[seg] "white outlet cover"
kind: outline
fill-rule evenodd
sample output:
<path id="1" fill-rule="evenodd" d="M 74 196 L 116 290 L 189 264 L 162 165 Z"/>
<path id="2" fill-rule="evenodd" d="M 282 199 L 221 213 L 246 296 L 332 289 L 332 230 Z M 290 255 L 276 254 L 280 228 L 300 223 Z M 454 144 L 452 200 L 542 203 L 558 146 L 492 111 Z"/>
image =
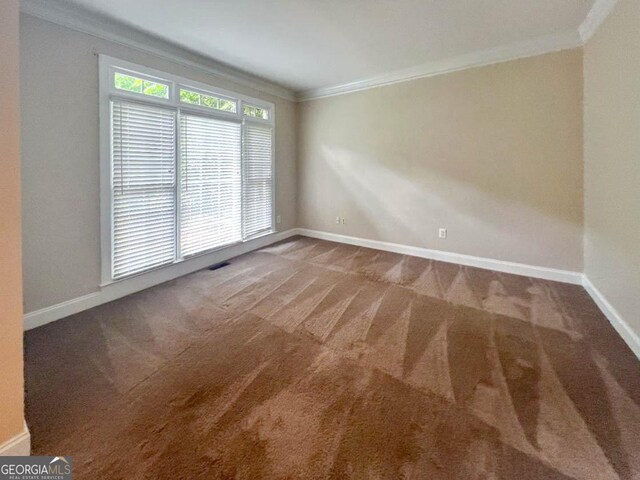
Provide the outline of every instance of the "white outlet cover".
<path id="1" fill-rule="evenodd" d="M 440 228 L 439 231 L 439 238 L 444 239 L 448 238 L 447 237 L 447 229 L 445 228 Z"/>

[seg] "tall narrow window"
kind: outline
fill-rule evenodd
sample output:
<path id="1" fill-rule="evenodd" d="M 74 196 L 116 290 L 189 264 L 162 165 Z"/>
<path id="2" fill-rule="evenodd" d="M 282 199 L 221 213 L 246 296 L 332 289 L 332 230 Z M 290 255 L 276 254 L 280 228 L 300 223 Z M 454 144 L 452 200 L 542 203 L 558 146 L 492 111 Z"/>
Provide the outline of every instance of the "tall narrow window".
<path id="1" fill-rule="evenodd" d="M 244 166 L 243 197 L 243 238 L 250 238 L 272 230 L 273 177 L 272 158 L 272 128 L 268 126 L 247 122 L 244 132 Z"/>
<path id="2" fill-rule="evenodd" d="M 182 256 L 187 256 L 242 240 L 241 191 L 241 124 L 192 114 L 182 114 L 180 122 L 180 247 Z"/>
<path id="3" fill-rule="evenodd" d="M 176 111 L 153 106 L 117 100 L 112 103 L 112 277 L 116 279 L 173 262 L 175 255 L 175 168 L 176 164 L 175 143 Z"/>

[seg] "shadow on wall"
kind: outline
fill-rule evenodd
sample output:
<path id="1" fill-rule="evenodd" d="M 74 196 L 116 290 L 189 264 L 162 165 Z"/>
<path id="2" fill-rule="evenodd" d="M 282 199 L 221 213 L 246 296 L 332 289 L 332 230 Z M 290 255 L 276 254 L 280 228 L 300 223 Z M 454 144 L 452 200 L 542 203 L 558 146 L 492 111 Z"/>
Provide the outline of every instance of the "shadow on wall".
<path id="1" fill-rule="evenodd" d="M 373 228 L 380 238 L 391 232 L 402 232 L 406 239 L 404 243 L 419 245 L 424 244 L 424 230 L 422 220 L 426 211 L 454 213 L 459 222 L 471 229 L 479 228 L 491 235 L 499 236 L 509 222 L 528 218 L 530 223 L 544 225 L 555 230 L 574 230 L 578 236 L 582 230 L 582 223 L 570 218 L 566 211 L 523 204 L 519 198 L 501 198 L 493 191 L 482 190 L 469 182 L 451 178 L 432 171 L 428 175 L 428 182 L 424 181 L 425 174 L 413 176 L 405 175 L 373 159 L 345 149 L 322 145 L 322 158 L 334 182 L 340 183 L 357 211 L 362 214 L 360 218 Z M 515 235 L 514 241 L 529 242 L 530 238 L 526 232 L 511 231 L 511 235 Z M 434 189 L 434 185 L 446 185 L 445 189 Z"/>
<path id="2" fill-rule="evenodd" d="M 583 200 L 581 50 L 572 50 L 301 103 L 299 144 L 300 227 L 335 230 L 334 216 L 345 216 L 348 224 L 339 233 L 438 249 L 437 227 L 447 227 L 454 232 L 440 248 L 455 252 L 573 270 L 582 270 Z"/>

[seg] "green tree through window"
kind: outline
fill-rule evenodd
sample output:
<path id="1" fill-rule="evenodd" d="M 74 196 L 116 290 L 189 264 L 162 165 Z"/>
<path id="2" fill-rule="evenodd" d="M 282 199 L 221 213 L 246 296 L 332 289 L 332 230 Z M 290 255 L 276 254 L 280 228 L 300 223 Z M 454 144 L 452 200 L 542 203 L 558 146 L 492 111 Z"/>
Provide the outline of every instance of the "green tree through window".
<path id="1" fill-rule="evenodd" d="M 118 89 L 151 96 L 168 99 L 169 97 L 169 89 L 168 85 L 146 80 L 136 77 L 118 72 L 116 72 L 114 78 L 115 87 Z"/>

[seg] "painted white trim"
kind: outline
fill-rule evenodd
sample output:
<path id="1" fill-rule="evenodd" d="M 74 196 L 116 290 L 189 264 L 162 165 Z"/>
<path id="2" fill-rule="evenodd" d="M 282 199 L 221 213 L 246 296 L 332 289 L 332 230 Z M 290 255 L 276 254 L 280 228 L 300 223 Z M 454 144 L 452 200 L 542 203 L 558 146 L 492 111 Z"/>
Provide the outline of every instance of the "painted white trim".
<path id="1" fill-rule="evenodd" d="M 540 37 L 535 39 L 453 57 L 344 84 L 296 92 L 267 80 L 250 74 L 168 41 L 99 15 L 69 5 L 56 0 L 21 0 L 21 11 L 26 14 L 99 38 L 142 51 L 250 88 L 260 92 L 293 101 L 304 101 L 349 93 L 387 85 L 489 65 L 581 46 L 588 41 L 614 8 L 618 0 L 597 0 L 578 30 Z"/>
<path id="2" fill-rule="evenodd" d="M 299 235 L 358 246 L 441 261 L 514 274 L 578 285 L 582 285 L 635 355 L 640 359 L 640 336 L 635 332 L 606 298 L 593 284 L 586 275 L 578 272 L 555 269 L 468 255 L 385 242 L 302 228 L 297 228 L 293 231 Z"/>
<path id="3" fill-rule="evenodd" d="M 604 314 L 618 333 L 640 360 L 640 338 L 636 332 L 632 329 L 615 308 L 609 302 L 606 298 L 595 286 L 585 274 L 583 277 L 583 285 L 594 301 Z"/>
<path id="4" fill-rule="evenodd" d="M 297 228 L 293 231 L 299 235 L 358 246 L 452 263 L 470 266 L 484 269 L 578 285 L 582 285 L 616 330 L 635 355 L 640 359 L 640 336 L 635 332 L 606 298 L 593 284 L 586 275 L 579 272 L 569 271 L 486 258 L 393 243 L 373 240 L 302 228 Z"/>
<path id="5" fill-rule="evenodd" d="M 581 37 L 575 30 L 559 34 L 540 37 L 536 39 L 467 54 L 421 65 L 345 84 L 303 91 L 297 94 L 298 102 L 344 94 L 397 83 L 495 64 L 522 58 L 530 57 L 561 50 L 576 48 L 582 45 Z"/>
<path id="6" fill-rule="evenodd" d="M 21 12 L 62 26 L 70 29 L 154 55 L 184 66 L 198 70 L 222 79 L 227 80 L 263 93 L 293 101 L 297 98 L 291 90 L 264 79 L 255 76 L 160 38 L 107 18 L 56 0 L 21 0 Z"/>
<path id="7" fill-rule="evenodd" d="M 581 285 L 583 274 L 578 272 L 555 269 L 493 259 L 418 247 L 348 236 L 344 235 L 301 228 L 297 228 L 296 233 L 304 236 L 375 249 L 463 265 L 502 272 L 567 283 Z"/>
<path id="8" fill-rule="evenodd" d="M 23 431 L 17 435 L 0 445 L 0 456 L 29 456 L 31 452 L 31 439 L 29 430 L 25 422 Z"/>
<path id="9" fill-rule="evenodd" d="M 143 275 L 105 286 L 99 291 L 26 314 L 24 318 L 24 329 L 29 330 L 159 284 L 183 276 L 211 265 L 266 246 L 279 241 L 298 235 L 430 259 L 519 275 L 573 284 L 582 285 L 594 300 L 616 330 L 640 360 L 640 338 L 598 289 L 582 273 L 492 259 L 405 245 L 301 228 L 295 228 L 285 231 L 269 235 L 238 245 Z M 15 444 L 18 451 L 28 451 L 30 439 L 28 429 L 0 448 L 0 456 L 3 449 Z"/>
<path id="10" fill-rule="evenodd" d="M 618 0 L 596 0 L 596 1 L 589 12 L 586 18 L 579 28 L 579 33 L 583 44 L 589 40 L 610 14 L 616 6 Z"/>
<path id="11" fill-rule="evenodd" d="M 278 232 L 197 257 L 160 269 L 103 286 L 100 290 L 92 293 L 35 311 L 28 313 L 24 316 L 24 329 L 29 330 L 97 306 L 174 279 L 205 268 L 209 266 L 275 243 L 297 234 L 296 228 L 282 232 Z"/>
<path id="12" fill-rule="evenodd" d="M 29 330 L 66 317 L 94 307 L 104 303 L 101 292 L 99 291 L 85 295 L 28 313 L 24 315 L 24 330 Z"/>
<path id="13" fill-rule="evenodd" d="M 24 329 L 29 330 L 151 287 L 180 277 L 204 268 L 208 266 L 263 247 L 296 235 L 300 235 L 397 253 L 515 274 L 575 284 L 582 284 L 582 273 L 527 265 L 511 262 L 404 245 L 300 228 L 295 228 L 286 231 L 268 235 L 160 269 L 103 286 L 101 290 L 29 313 L 24 316 Z"/>

